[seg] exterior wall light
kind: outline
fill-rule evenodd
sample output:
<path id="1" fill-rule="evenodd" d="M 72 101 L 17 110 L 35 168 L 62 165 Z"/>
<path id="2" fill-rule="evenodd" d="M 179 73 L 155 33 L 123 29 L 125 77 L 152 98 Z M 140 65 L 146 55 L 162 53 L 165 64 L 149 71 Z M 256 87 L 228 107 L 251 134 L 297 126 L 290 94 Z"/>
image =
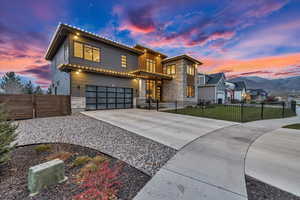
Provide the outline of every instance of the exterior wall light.
<path id="1" fill-rule="evenodd" d="M 76 35 L 72 38 L 77 39 L 78 39 L 78 36 Z"/>
<path id="2" fill-rule="evenodd" d="M 78 32 L 76 32 L 76 35 L 79 36 L 81 34 Z"/>

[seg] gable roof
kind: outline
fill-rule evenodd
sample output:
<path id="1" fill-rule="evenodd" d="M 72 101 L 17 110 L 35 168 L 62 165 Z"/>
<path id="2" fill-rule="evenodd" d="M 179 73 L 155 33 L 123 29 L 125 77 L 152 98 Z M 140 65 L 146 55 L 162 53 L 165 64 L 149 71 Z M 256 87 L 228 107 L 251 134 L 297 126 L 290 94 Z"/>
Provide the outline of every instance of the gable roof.
<path id="1" fill-rule="evenodd" d="M 162 63 L 173 61 L 182 59 L 186 59 L 195 63 L 196 64 L 197 64 L 201 65 L 202 63 L 198 60 L 192 57 L 185 54 L 181 55 L 168 58 L 162 60 Z"/>
<path id="2" fill-rule="evenodd" d="M 205 75 L 206 84 L 213 85 L 214 85 L 218 84 L 220 80 L 224 77 L 225 77 L 225 74 L 223 73 L 217 73 L 213 74 Z"/>
<path id="3" fill-rule="evenodd" d="M 70 33 L 76 34 L 76 33 L 88 38 L 108 44 L 113 46 L 127 50 L 131 52 L 139 55 L 143 54 L 143 52 L 130 46 L 117 42 L 96 34 L 89 32 L 77 27 L 66 24 L 64 24 L 60 23 L 57 27 L 57 28 L 53 35 L 45 55 L 45 59 L 48 60 L 52 60 L 53 57 L 62 43 L 65 39 Z"/>
<path id="4" fill-rule="evenodd" d="M 234 82 L 235 86 L 235 90 L 240 90 L 238 91 L 245 89 L 246 89 L 246 85 L 244 81 L 237 81 L 239 82 Z"/>

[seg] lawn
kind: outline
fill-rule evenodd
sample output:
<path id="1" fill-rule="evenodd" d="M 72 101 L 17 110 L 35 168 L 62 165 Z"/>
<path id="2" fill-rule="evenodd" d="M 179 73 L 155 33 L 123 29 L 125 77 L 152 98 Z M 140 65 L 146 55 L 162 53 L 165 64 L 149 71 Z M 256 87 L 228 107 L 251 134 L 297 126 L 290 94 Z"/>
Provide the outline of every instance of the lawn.
<path id="1" fill-rule="evenodd" d="M 223 120 L 239 122 L 248 122 L 257 120 L 261 120 L 261 107 L 248 107 L 244 106 L 242 111 L 240 106 L 226 105 L 214 105 L 207 108 L 201 109 L 203 108 L 187 108 L 179 109 L 177 110 L 177 114 L 182 114 L 200 117 L 203 117 Z M 263 118 L 264 119 L 282 118 L 282 109 L 280 108 L 276 108 L 264 107 Z M 288 117 L 295 116 L 291 109 L 285 109 L 284 113 L 284 117 Z M 175 109 L 170 111 L 165 112 L 176 113 Z"/>
<path id="2" fill-rule="evenodd" d="M 282 127 L 284 128 L 295 129 L 300 130 L 300 123 L 296 123 L 298 124 L 292 124 L 284 126 Z"/>

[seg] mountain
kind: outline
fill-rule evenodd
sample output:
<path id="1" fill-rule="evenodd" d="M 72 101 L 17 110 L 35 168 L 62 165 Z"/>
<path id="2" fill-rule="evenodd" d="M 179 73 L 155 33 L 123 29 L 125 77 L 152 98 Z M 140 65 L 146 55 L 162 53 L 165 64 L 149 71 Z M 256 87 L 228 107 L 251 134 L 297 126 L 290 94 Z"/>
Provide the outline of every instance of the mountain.
<path id="1" fill-rule="evenodd" d="M 255 76 L 250 76 L 246 77 L 239 77 L 228 80 L 228 81 L 232 82 L 243 81 L 246 83 L 246 87 L 249 89 L 263 89 L 269 92 L 276 93 L 284 92 L 287 93 L 296 92 L 300 92 L 300 76 L 291 77 L 287 78 L 273 79 L 267 79 Z"/>

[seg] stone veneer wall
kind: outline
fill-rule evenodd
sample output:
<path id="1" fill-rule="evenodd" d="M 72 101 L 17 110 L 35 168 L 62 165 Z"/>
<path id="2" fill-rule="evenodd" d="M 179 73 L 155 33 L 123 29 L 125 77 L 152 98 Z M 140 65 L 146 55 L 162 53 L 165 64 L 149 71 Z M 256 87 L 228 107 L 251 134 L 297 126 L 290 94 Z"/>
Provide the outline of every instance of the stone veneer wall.
<path id="1" fill-rule="evenodd" d="M 187 77 L 186 69 L 188 64 L 191 64 L 188 60 L 182 59 L 179 60 L 170 62 L 164 64 L 164 67 L 168 65 L 175 64 L 176 64 L 176 74 L 174 75 L 172 80 L 164 80 L 163 85 L 163 91 L 162 98 L 163 96 L 163 101 L 169 102 L 173 102 L 177 100 L 179 106 L 197 105 L 197 96 L 198 92 L 196 88 L 197 79 L 195 77 L 195 84 L 194 82 L 195 90 L 195 97 L 191 98 L 186 97 Z"/>

